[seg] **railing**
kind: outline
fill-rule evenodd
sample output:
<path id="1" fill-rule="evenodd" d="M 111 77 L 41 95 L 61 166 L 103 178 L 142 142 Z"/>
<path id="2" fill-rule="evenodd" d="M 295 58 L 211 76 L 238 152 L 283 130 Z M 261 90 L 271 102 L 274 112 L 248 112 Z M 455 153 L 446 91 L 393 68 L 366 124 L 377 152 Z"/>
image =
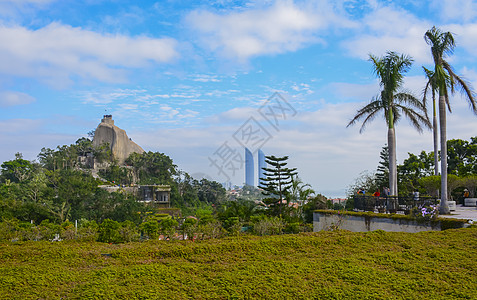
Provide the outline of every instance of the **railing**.
<path id="1" fill-rule="evenodd" d="M 412 196 L 405 197 L 401 196 L 381 196 L 377 197 L 373 196 L 357 195 L 353 196 L 354 202 L 354 209 L 362 211 L 377 211 L 381 213 L 397 213 L 397 211 L 403 211 L 406 215 L 413 207 L 421 207 L 423 206 L 436 205 L 438 202 L 440 200 L 434 197 L 427 196 L 419 197 L 417 200 Z"/>

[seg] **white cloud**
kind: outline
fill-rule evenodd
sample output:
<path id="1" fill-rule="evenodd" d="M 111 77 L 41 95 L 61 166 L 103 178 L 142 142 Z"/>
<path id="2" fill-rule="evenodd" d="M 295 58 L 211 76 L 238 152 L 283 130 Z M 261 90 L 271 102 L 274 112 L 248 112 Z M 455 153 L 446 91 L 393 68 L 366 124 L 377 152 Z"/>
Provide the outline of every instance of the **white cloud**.
<path id="1" fill-rule="evenodd" d="M 454 0 L 432 0 L 430 6 L 439 13 L 444 21 L 448 21 L 467 22 L 472 21 L 477 15 L 477 3 L 472 0 L 459 0 L 458 2 Z"/>
<path id="2" fill-rule="evenodd" d="M 475 58 L 477 56 L 475 50 L 477 47 L 477 24 L 471 23 L 472 24 L 458 25 L 454 25 L 456 24 L 446 26 L 443 30 L 453 32 L 457 48 L 462 47 L 466 50 L 469 55 Z"/>
<path id="3" fill-rule="evenodd" d="M 329 90 L 342 99 L 358 99 L 369 102 L 371 99 L 379 93 L 379 84 L 377 80 L 370 84 L 359 84 L 339 82 L 329 84 L 325 89 Z"/>
<path id="4" fill-rule="evenodd" d="M 326 29 L 332 22 L 338 26 L 347 26 L 350 22 L 341 18 L 333 12 L 332 7 L 325 1 L 320 1 L 314 4 L 299 6 L 290 1 L 276 1 L 273 5 L 263 8 L 257 8 L 225 14 L 219 14 L 204 10 L 194 11 L 186 17 L 191 27 L 199 32 L 201 41 L 208 49 L 231 58 L 236 58 L 243 61 L 258 55 L 277 54 L 298 50 L 308 43 L 320 41 L 316 35 L 316 31 Z"/>
<path id="5" fill-rule="evenodd" d="M 135 104 L 124 103 L 122 104 L 117 105 L 123 110 L 137 110 L 139 105 Z"/>
<path id="6" fill-rule="evenodd" d="M 0 143 L 0 161 L 3 162 L 9 160 L 15 159 L 15 153 L 19 152 L 23 154 L 25 159 L 32 160 L 36 159 L 42 147 L 55 148 L 59 145 L 74 143 L 78 136 L 46 132 L 45 129 L 45 125 L 49 122 L 55 122 L 55 120 L 12 119 L 8 119 L 6 120 L 0 120 L 0 139 L 3 143 Z"/>
<path id="7" fill-rule="evenodd" d="M 31 103 L 37 100 L 33 97 L 27 94 L 21 92 L 11 91 L 0 91 L 0 107 L 7 107 L 19 105 L 23 105 Z"/>
<path id="8" fill-rule="evenodd" d="M 349 55 L 365 59 L 367 59 L 369 53 L 380 56 L 384 55 L 386 51 L 394 51 L 407 54 L 413 57 L 417 63 L 431 63 L 430 48 L 425 42 L 423 37 L 426 31 L 431 28 L 431 24 L 404 10 L 391 7 L 379 7 L 363 18 L 360 30 L 356 33 L 356 37 L 342 42 L 342 45 L 347 51 Z"/>
<path id="9" fill-rule="evenodd" d="M 99 105 L 103 105 L 115 102 L 115 101 L 127 99 L 133 97 L 140 97 L 138 96 L 145 92 L 145 90 L 125 89 L 116 89 L 110 92 L 94 91 L 81 92 L 78 96 L 86 105 L 91 103 Z"/>
<path id="10" fill-rule="evenodd" d="M 52 23 L 47 26 L 36 30 L 32 30 L 17 26 L 13 27 L 0 26 L 0 72 L 11 76 L 32 77 L 48 82 L 54 86 L 65 83 L 65 79 L 70 81 L 72 77 L 78 77 L 87 80 L 95 80 L 105 82 L 123 82 L 126 78 L 124 69 L 143 67 L 151 63 L 162 63 L 169 62 L 178 56 L 176 49 L 176 40 L 168 38 L 130 37 L 122 35 L 106 35 L 57 23 Z"/>
<path id="11" fill-rule="evenodd" d="M 200 74 L 196 74 L 198 75 L 193 75 L 192 78 L 193 81 L 202 82 L 219 82 L 221 81 L 218 77 L 217 75 L 212 75 Z"/>

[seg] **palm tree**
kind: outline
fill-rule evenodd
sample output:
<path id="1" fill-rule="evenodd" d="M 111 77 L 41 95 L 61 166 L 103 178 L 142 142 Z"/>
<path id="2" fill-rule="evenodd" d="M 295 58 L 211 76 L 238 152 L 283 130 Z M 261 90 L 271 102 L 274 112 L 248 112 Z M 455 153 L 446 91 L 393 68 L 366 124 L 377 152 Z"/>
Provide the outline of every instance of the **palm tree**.
<path id="1" fill-rule="evenodd" d="M 374 71 L 380 79 L 381 93 L 372 99 L 370 103 L 357 111 L 357 113 L 352 120 L 348 123 L 347 127 L 364 118 L 360 133 L 364 130 L 367 124 L 372 121 L 382 110 L 388 129 L 389 165 L 389 177 L 390 191 L 391 195 L 398 195 L 397 186 L 396 147 L 395 132 L 395 125 L 400 119 L 402 115 L 407 116 L 413 126 L 421 133 L 422 129 L 421 123 L 430 128 L 430 125 L 425 106 L 413 95 L 400 89 L 403 83 L 403 73 L 408 71 L 413 61 L 411 57 L 406 55 L 398 55 L 397 53 L 389 51 L 382 57 L 377 57 L 370 54 L 370 60 L 373 64 Z"/>
<path id="2" fill-rule="evenodd" d="M 438 134 L 437 111 L 435 95 L 438 90 L 435 80 L 434 72 L 423 67 L 425 73 L 428 80 L 425 86 L 424 91 L 423 103 L 426 105 L 426 97 L 428 92 L 430 91 L 432 95 L 433 111 L 433 121 L 432 125 L 433 131 L 434 155 L 434 175 L 439 175 L 439 169 L 438 146 Z"/>
<path id="3" fill-rule="evenodd" d="M 474 94 L 469 84 L 455 73 L 451 65 L 444 59 L 446 55 L 451 54 L 456 45 L 452 33 L 448 32 L 443 32 L 434 26 L 424 34 L 424 39 L 431 47 L 431 51 L 434 61 L 434 70 L 432 76 L 435 87 L 439 94 L 439 117 L 440 133 L 441 155 L 441 197 L 440 214 L 449 214 L 449 208 L 447 202 L 447 150 L 446 127 L 446 104 L 450 112 L 451 112 L 448 94 L 448 87 L 453 94 L 455 86 L 460 87 L 464 96 L 468 99 L 473 111 L 477 114 L 477 106 L 475 101 Z"/>

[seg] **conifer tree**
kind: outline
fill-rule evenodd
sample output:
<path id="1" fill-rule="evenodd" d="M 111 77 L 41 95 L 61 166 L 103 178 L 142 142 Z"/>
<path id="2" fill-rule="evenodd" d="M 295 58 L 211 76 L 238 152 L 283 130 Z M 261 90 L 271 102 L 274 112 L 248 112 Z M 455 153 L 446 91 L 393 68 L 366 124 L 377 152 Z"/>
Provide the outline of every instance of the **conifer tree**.
<path id="1" fill-rule="evenodd" d="M 288 156 L 278 157 L 273 156 L 266 156 L 265 161 L 269 167 L 263 168 L 265 177 L 262 180 L 260 187 L 265 191 L 261 192 L 268 197 L 263 200 L 264 203 L 275 209 L 278 207 L 280 218 L 282 215 L 283 198 L 285 198 L 286 194 L 292 183 L 292 176 L 297 175 L 296 168 L 286 168 Z"/>

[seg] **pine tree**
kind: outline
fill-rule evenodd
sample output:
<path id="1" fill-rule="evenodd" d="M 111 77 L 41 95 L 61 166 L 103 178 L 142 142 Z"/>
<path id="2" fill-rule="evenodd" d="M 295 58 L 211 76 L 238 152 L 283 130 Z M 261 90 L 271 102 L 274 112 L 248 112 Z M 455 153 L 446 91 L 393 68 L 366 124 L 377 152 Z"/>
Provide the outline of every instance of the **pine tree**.
<path id="1" fill-rule="evenodd" d="M 265 162 L 271 167 L 263 168 L 265 177 L 259 187 L 265 191 L 261 192 L 268 197 L 262 201 L 274 209 L 278 208 L 280 218 L 282 215 L 283 200 L 292 184 L 292 176 L 297 175 L 296 168 L 286 168 L 288 156 L 280 157 L 270 156 L 266 156 Z"/>
<path id="2" fill-rule="evenodd" d="M 375 176 L 376 178 L 376 182 L 378 186 L 378 188 L 382 189 L 389 186 L 389 150 L 387 145 L 384 145 L 380 153 L 380 159 Z"/>

